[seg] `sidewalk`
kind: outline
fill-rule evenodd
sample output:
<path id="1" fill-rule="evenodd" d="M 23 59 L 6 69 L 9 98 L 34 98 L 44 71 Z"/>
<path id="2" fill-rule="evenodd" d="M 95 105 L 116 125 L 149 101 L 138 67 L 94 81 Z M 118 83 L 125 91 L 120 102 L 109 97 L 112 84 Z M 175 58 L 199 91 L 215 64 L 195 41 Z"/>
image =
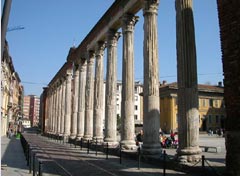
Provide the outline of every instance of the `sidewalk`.
<path id="1" fill-rule="evenodd" d="M 20 140 L 13 137 L 10 139 L 5 136 L 4 136 L 2 137 L 1 138 L 1 176 L 30 176 L 28 168 L 26 164 L 26 160 L 24 155 L 23 152 Z"/>
<path id="2" fill-rule="evenodd" d="M 36 154 L 36 158 L 41 160 L 43 164 L 42 173 L 44 176 L 69 175 L 73 176 L 86 175 L 90 176 L 101 175 L 141 176 L 162 175 L 162 168 L 161 163 L 155 164 L 153 165 L 149 163 L 141 162 L 141 168 L 139 171 L 137 160 L 133 160 L 123 155 L 123 163 L 119 165 L 119 156 L 109 155 L 109 159 L 106 161 L 106 154 L 99 151 L 97 157 L 94 150 L 90 150 L 90 154 L 87 154 L 87 148 L 80 149 L 80 146 L 75 147 L 68 144 L 62 144 L 54 140 L 35 134 L 26 134 L 25 132 L 24 136 L 29 143 L 33 146 L 32 150 Z M 1 143 L 2 155 L 1 176 L 30 176 L 26 161 L 21 144 L 19 139 L 12 138 L 11 140 L 4 136 L 5 137 L 1 137 Z M 220 168 L 224 168 L 224 162 L 223 161 L 225 154 L 224 150 L 222 153 L 216 153 L 204 152 L 211 165 Z M 167 176 L 188 175 L 199 175 L 197 170 L 191 171 L 191 173 L 184 169 L 178 170 L 177 168 L 167 167 Z M 204 137 L 204 141 L 210 144 L 218 144 L 219 138 L 212 138 L 206 141 L 205 136 Z M 175 149 L 165 149 L 169 157 L 173 157 L 176 151 Z M 195 167 L 199 167 L 200 169 L 201 162 Z M 223 142 L 224 141 L 220 141 L 219 144 Z"/>

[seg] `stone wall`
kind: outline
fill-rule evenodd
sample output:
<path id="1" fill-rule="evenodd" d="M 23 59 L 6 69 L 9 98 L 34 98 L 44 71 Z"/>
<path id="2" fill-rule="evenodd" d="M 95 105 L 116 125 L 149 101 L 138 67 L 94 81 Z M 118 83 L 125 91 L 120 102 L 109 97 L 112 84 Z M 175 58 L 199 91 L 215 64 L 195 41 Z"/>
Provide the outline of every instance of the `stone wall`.
<path id="1" fill-rule="evenodd" d="M 226 166 L 228 175 L 240 175 L 240 139 L 240 121 L 240 0 L 217 0 L 219 17 L 220 31 L 221 44 L 222 52 L 222 57 L 224 77 L 224 94 L 226 109 L 227 116 L 226 131 L 226 147 L 227 151 L 226 158 Z"/>

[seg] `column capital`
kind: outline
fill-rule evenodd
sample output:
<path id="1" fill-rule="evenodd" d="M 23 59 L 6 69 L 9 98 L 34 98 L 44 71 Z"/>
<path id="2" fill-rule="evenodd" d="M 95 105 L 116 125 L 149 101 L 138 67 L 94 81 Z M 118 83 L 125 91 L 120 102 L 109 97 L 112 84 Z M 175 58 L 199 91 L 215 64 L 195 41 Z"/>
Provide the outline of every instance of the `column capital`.
<path id="1" fill-rule="evenodd" d="M 116 30 L 110 29 L 107 34 L 107 45 L 110 46 L 115 46 L 116 47 L 117 46 L 117 42 L 121 35 L 121 33 L 120 32 L 116 32 Z"/>
<path id="2" fill-rule="evenodd" d="M 87 64 L 93 65 L 94 64 L 95 52 L 94 50 L 89 50 L 88 53 L 88 57 Z"/>
<path id="3" fill-rule="evenodd" d="M 102 41 L 100 41 L 97 43 L 96 50 L 96 59 L 101 58 L 97 56 L 103 56 L 104 55 L 104 51 L 106 47 L 106 42 Z"/>
<path id="4" fill-rule="evenodd" d="M 161 0 L 144 0 L 143 7 L 143 15 L 150 14 L 156 14 L 158 13 L 158 9 L 159 1 Z"/>
<path id="5" fill-rule="evenodd" d="M 133 32 L 135 24 L 138 22 L 139 18 L 138 16 L 134 16 L 134 14 L 125 13 L 122 18 L 122 26 L 123 32 Z"/>

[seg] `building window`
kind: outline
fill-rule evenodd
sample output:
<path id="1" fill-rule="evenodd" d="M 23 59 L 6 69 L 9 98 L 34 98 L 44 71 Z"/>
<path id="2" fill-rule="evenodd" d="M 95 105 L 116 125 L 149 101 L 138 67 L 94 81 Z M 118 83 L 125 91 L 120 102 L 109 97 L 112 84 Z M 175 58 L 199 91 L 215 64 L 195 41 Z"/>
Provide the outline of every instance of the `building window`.
<path id="1" fill-rule="evenodd" d="M 136 115 L 134 115 L 135 120 L 138 120 L 138 116 Z"/>
<path id="2" fill-rule="evenodd" d="M 136 104 L 135 106 L 135 110 L 138 110 L 138 106 Z"/>
<path id="3" fill-rule="evenodd" d="M 138 101 L 138 96 L 135 96 L 135 101 Z"/>
<path id="4" fill-rule="evenodd" d="M 204 99 L 202 99 L 202 106 L 205 107 L 206 107 L 206 100 Z"/>
<path id="5" fill-rule="evenodd" d="M 179 98 L 175 97 L 175 106 L 179 105 L 178 104 L 178 99 Z"/>
<path id="6" fill-rule="evenodd" d="M 135 93 L 137 93 L 137 89 L 138 91 L 137 86 L 134 87 Z"/>
<path id="7" fill-rule="evenodd" d="M 213 107 L 213 99 L 209 99 L 209 106 L 212 107 Z"/>
<path id="8" fill-rule="evenodd" d="M 213 116 L 209 115 L 209 124 L 213 123 L 212 122 L 212 117 Z"/>
<path id="9" fill-rule="evenodd" d="M 216 115 L 216 123 L 219 123 L 219 117 L 220 116 Z"/>
<path id="10" fill-rule="evenodd" d="M 214 107 L 217 107 L 218 109 L 218 100 L 215 100 L 214 103 Z"/>

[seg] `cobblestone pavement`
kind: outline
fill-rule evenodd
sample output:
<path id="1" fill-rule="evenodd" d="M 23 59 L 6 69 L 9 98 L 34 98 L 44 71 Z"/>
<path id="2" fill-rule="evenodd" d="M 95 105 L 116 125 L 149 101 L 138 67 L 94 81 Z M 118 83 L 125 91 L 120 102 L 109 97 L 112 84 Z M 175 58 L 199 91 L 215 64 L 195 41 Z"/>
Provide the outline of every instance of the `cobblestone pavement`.
<path id="1" fill-rule="evenodd" d="M 36 134 L 27 134 L 27 133 L 23 135 L 30 143 L 32 150 L 32 157 L 35 153 L 35 174 L 37 175 L 39 167 L 39 161 L 43 162 L 42 163 L 41 168 L 42 175 L 46 175 L 50 176 L 55 175 L 62 175 L 71 176 L 86 175 L 90 176 L 101 175 L 118 175 L 129 176 L 127 175 L 135 176 L 142 175 L 146 176 L 155 175 L 163 175 L 163 168 L 162 164 L 151 164 L 143 162 L 140 163 L 140 169 L 138 169 L 138 163 L 137 159 L 130 159 L 126 156 L 122 158 L 122 164 L 120 164 L 120 160 L 119 156 L 109 155 L 107 160 L 105 153 L 98 151 L 97 156 L 95 150 L 89 150 L 89 155 L 86 148 L 80 149 L 80 146 L 75 147 L 74 145 L 64 144 L 61 143 Z M 27 166 L 25 157 L 22 150 L 18 151 L 20 160 L 17 162 L 21 163 L 21 166 L 15 165 L 10 166 L 14 171 L 23 170 L 20 175 L 33 175 L 33 168 L 31 168 L 31 174 L 29 174 L 29 167 Z M 184 172 L 177 169 L 171 168 L 166 169 L 166 175 L 170 176 L 181 175 L 199 175 L 199 173 L 189 172 Z M 13 139 L 11 140 L 17 141 L 12 148 L 7 150 L 13 150 L 13 148 L 21 148 L 19 140 Z M 167 149 L 168 156 L 172 158 L 175 153 L 175 149 Z M 205 154 L 212 154 L 218 156 L 219 154 L 209 152 Z M 5 156 L 8 160 L 15 160 L 11 156 L 10 158 Z M 32 166 L 33 161 L 29 164 Z M 2 162 L 4 158 L 2 154 Z M 6 148 L 11 148 L 10 146 Z M 9 174 L 5 172 L 7 175 Z"/>

